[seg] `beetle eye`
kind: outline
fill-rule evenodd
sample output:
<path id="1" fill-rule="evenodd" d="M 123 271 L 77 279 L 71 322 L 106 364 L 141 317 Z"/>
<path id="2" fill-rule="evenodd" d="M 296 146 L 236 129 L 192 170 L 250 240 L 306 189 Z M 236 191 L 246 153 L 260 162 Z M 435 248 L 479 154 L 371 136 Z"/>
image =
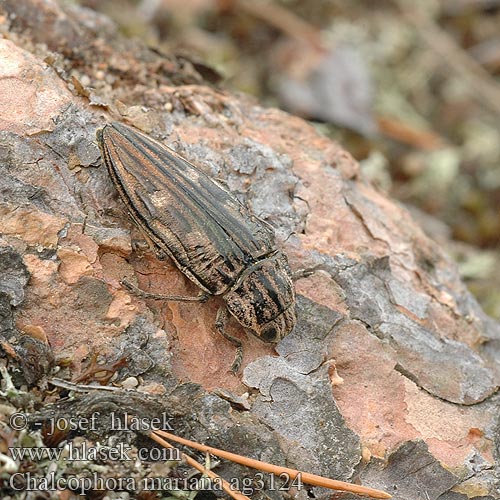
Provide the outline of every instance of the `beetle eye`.
<path id="1" fill-rule="evenodd" d="M 269 327 L 269 328 L 263 331 L 261 335 L 261 339 L 266 342 L 275 342 L 278 338 L 278 333 L 275 327 Z"/>

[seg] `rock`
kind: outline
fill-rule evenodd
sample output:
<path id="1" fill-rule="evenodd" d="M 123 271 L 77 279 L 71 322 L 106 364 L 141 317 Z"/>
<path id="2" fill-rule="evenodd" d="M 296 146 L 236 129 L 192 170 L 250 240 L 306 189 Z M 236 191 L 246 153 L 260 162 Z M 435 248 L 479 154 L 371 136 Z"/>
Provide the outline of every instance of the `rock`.
<path id="1" fill-rule="evenodd" d="M 500 326 L 485 315 L 459 278 L 455 264 L 423 233 L 407 211 L 366 183 L 351 155 L 300 119 L 210 86 L 192 65 L 120 37 L 106 18 L 76 7 L 62 9 L 55 1 L 7 0 L 2 18 L 0 102 L 8 102 L 0 122 L 0 208 L 1 324 L 5 355 L 23 368 L 25 382 L 50 381 L 53 357 L 67 381 L 105 366 L 118 382 L 141 375 L 139 390 L 133 397 L 93 393 L 79 387 L 76 399 L 59 404 L 52 394 L 34 420 L 104 407 L 147 415 L 167 411 L 180 435 L 248 455 L 345 480 L 361 478 L 363 484 L 387 488 L 398 499 L 480 497 L 499 498 L 499 447 Z M 245 342 L 244 378 L 228 373 L 235 348 L 213 331 L 219 299 L 197 304 L 144 300 L 130 295 L 120 284 L 120 279 L 136 277 L 141 288 L 158 293 L 194 295 L 199 292 L 170 261 L 160 261 L 151 250 L 140 251 L 137 233 L 100 160 L 94 132 L 107 121 L 123 117 L 153 135 L 226 184 L 260 216 L 276 227 L 279 244 L 288 253 L 293 270 L 315 268 L 315 272 L 297 282 L 299 326 L 275 348 L 245 335 L 234 321 L 229 330 Z M 242 467 L 224 463 L 220 473 L 238 477 L 248 473 Z M 101 440 L 110 431 L 104 425 L 92 438 Z M 266 491 L 273 499 L 284 496 L 278 491 Z M 310 493 L 325 499 L 327 494 L 316 489 Z M 121 463 L 120 475 L 131 472 Z M 248 392 L 242 405 L 237 396 Z"/>

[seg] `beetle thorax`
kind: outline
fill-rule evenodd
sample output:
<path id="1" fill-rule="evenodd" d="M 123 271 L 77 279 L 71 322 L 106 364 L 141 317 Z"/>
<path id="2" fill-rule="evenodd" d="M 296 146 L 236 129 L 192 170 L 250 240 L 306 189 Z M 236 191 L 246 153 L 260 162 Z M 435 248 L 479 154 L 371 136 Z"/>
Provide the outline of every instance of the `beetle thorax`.
<path id="1" fill-rule="evenodd" d="M 278 251 L 274 256 L 266 258 L 246 270 L 232 289 L 224 295 L 228 310 L 241 324 L 257 337 L 266 342 L 276 342 L 292 331 L 296 323 L 295 302 L 295 294 L 290 269 L 285 255 Z"/>

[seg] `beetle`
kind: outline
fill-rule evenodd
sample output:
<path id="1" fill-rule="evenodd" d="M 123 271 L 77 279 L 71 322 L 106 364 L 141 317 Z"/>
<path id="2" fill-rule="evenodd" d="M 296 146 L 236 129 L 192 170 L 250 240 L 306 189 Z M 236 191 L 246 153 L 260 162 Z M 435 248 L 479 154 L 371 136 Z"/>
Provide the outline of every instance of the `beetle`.
<path id="1" fill-rule="evenodd" d="M 275 343 L 292 331 L 296 323 L 295 296 L 292 273 L 285 253 L 276 247 L 274 229 L 255 215 L 221 184 L 168 147 L 130 126 L 114 122 L 96 131 L 97 142 L 111 178 L 132 219 L 152 242 L 157 253 L 169 256 L 181 272 L 201 289 L 200 295 L 193 297 L 156 295 L 141 291 L 129 283 L 121 282 L 130 290 L 145 297 L 167 300 L 186 301 L 205 301 L 211 296 L 221 296 L 226 303 L 217 312 L 215 328 L 236 346 L 237 352 L 231 370 L 238 372 L 242 359 L 242 342 L 225 331 L 230 314 L 248 331 L 264 342 Z"/>

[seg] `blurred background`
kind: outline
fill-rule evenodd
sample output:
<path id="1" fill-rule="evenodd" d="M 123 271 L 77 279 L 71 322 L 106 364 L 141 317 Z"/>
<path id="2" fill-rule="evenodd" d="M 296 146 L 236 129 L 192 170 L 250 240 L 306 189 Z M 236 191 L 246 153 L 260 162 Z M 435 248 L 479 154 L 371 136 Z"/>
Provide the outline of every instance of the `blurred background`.
<path id="1" fill-rule="evenodd" d="M 365 175 L 380 189 L 407 206 L 430 236 L 442 244 L 458 263 L 462 276 L 487 313 L 500 320 L 500 0 L 234 0 L 80 0 L 79 4 L 104 13 L 113 19 L 125 35 L 140 38 L 157 50 L 186 56 L 208 80 L 233 90 L 253 94 L 263 105 L 279 107 L 309 120 L 325 135 L 338 141 L 360 162 Z"/>

